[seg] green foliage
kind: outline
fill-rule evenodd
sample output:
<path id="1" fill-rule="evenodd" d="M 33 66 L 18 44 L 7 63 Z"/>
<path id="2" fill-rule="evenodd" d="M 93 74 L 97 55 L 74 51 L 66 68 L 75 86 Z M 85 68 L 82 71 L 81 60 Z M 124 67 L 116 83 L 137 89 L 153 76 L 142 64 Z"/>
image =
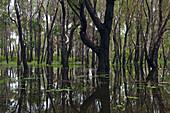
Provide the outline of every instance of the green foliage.
<path id="1" fill-rule="evenodd" d="M 17 56 L 16 56 L 11 57 L 13 58 L 9 57 L 10 61 L 16 62 L 17 60 Z"/>
<path id="2" fill-rule="evenodd" d="M 60 34 L 60 27 L 59 27 L 56 25 L 54 25 L 54 29 L 53 27 L 54 31 L 54 33 L 55 35 Z"/>
<path id="3" fill-rule="evenodd" d="M 38 29 L 38 22 L 36 20 L 32 20 L 32 26 L 33 30 L 38 31 L 39 27 Z"/>
<path id="4" fill-rule="evenodd" d="M 79 6 L 79 4 L 78 0 L 71 0 L 70 3 L 71 1 L 71 5 L 75 6 Z M 82 3 L 83 1 L 84 0 L 79 1 Z"/>
<path id="5" fill-rule="evenodd" d="M 3 84 L 4 80 L 0 80 L 0 84 Z"/>
<path id="6" fill-rule="evenodd" d="M 138 97 L 128 96 L 127 97 L 127 98 L 132 99 L 138 99 Z"/>
<path id="7" fill-rule="evenodd" d="M 117 105 L 117 107 L 124 107 L 121 105 Z"/>
<path id="8" fill-rule="evenodd" d="M 71 62 L 75 62 L 75 57 L 73 58 L 69 58 L 68 61 Z"/>
<path id="9" fill-rule="evenodd" d="M 35 61 L 38 61 L 38 57 L 33 57 L 34 62 Z"/>
<path id="10" fill-rule="evenodd" d="M 0 8 L 3 9 L 5 9 L 6 8 L 8 4 L 8 0 L 1 0 L 0 4 Z"/>
<path id="11" fill-rule="evenodd" d="M 0 61 L 1 63 L 4 59 L 4 56 L 0 56 Z"/>
<path id="12" fill-rule="evenodd" d="M 71 91 L 73 89 L 68 89 L 70 88 L 66 89 L 54 89 L 46 90 L 46 92 L 56 92 L 67 91 Z"/>
<path id="13" fill-rule="evenodd" d="M 81 40 L 80 34 L 79 32 L 77 36 L 78 40 Z"/>
<path id="14" fill-rule="evenodd" d="M 4 22 L 8 22 L 8 18 L 9 18 L 8 14 L 5 10 L 1 15 L 0 18 L 0 24 L 3 24 Z"/>
<path id="15" fill-rule="evenodd" d="M 57 61 L 61 62 L 61 57 L 58 57 L 57 53 L 54 53 L 53 56 L 53 60 L 55 61 L 59 60 Z"/>

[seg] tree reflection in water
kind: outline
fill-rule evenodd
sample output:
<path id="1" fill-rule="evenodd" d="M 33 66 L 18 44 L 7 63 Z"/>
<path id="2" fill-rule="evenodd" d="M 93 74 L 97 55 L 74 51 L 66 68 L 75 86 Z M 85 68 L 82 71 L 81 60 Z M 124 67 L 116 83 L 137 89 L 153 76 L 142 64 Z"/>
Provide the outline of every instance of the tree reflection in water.
<path id="1" fill-rule="evenodd" d="M 70 95 L 70 102 L 71 106 L 76 112 L 81 113 L 86 113 L 88 111 L 88 107 L 98 99 L 100 100 L 100 104 L 101 108 L 100 109 L 100 113 L 110 113 L 110 103 L 109 88 L 109 78 L 101 77 L 96 80 L 98 80 L 97 85 L 96 91 L 91 94 L 88 98 L 84 100 L 82 104 L 81 104 L 79 109 L 81 110 L 76 109 L 78 108 L 74 106 L 72 96 L 72 92 Z"/>
<path id="2" fill-rule="evenodd" d="M 128 70 L 120 71 L 121 70 L 117 65 L 110 73 L 110 75 L 102 75 L 100 76 L 95 74 L 96 70 L 89 68 L 55 68 L 51 66 L 45 67 L 30 67 L 29 73 L 22 72 L 21 68 L 16 69 L 10 68 L 6 68 L 3 70 L 1 70 L 1 76 L 0 81 L 4 80 L 0 84 L 0 97 L 1 95 L 0 108 L 3 113 L 17 113 L 15 112 L 22 113 L 100 113 L 119 113 L 123 112 L 130 113 L 152 113 L 156 112 L 161 113 L 165 113 L 169 112 L 170 100 L 168 79 L 168 75 L 164 70 L 164 75 L 166 82 L 163 82 L 159 75 L 159 71 L 153 68 L 146 76 L 146 72 L 139 66 L 135 64 L 135 67 L 132 66 L 128 67 Z"/>

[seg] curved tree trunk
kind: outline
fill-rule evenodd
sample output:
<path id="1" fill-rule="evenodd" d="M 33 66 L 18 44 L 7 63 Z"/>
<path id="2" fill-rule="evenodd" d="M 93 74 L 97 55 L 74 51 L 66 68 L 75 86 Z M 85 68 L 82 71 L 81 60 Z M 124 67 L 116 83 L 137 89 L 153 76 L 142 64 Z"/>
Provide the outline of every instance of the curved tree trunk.
<path id="1" fill-rule="evenodd" d="M 97 74 L 109 74 L 109 49 L 110 37 L 110 33 L 112 25 L 113 13 L 114 4 L 114 0 L 107 0 L 106 4 L 106 8 L 104 20 L 104 23 L 102 23 L 100 19 L 99 19 L 97 15 L 94 11 L 94 7 L 93 9 L 92 4 L 90 1 L 91 0 L 84 0 L 86 7 L 86 8 L 90 15 L 92 20 L 97 28 L 99 32 L 101 37 L 100 40 L 100 46 L 96 46 L 89 38 L 87 35 L 86 31 L 87 27 L 87 23 L 86 18 L 84 12 L 84 4 L 81 0 L 79 1 L 80 7 L 80 14 L 81 28 L 80 35 L 82 40 L 84 44 L 92 49 L 97 55 L 99 60 L 98 65 Z"/>

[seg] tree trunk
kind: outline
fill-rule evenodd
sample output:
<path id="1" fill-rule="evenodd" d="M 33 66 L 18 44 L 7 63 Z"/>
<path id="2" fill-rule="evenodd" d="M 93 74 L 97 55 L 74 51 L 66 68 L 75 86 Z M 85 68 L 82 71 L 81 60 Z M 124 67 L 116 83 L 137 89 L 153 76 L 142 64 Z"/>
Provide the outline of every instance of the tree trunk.
<path id="1" fill-rule="evenodd" d="M 37 57 L 37 51 L 38 53 L 37 44 L 37 34 L 35 30 L 34 32 L 34 36 L 35 48 L 35 57 Z"/>
<path id="2" fill-rule="evenodd" d="M 30 63 L 33 59 L 33 50 L 32 37 L 33 37 L 32 32 L 32 20 L 31 18 L 30 20 L 30 54 L 29 61 Z M 30 19 L 31 17 L 32 15 L 32 0 L 30 0 L 30 6 L 31 4 L 30 9 Z"/>
<path id="3" fill-rule="evenodd" d="M 54 24 L 57 14 L 58 8 L 58 2 L 55 9 L 54 16 L 52 20 L 51 27 L 50 25 L 50 30 L 47 29 L 49 29 L 48 26 L 49 22 L 48 24 L 48 7 L 49 1 L 48 1 L 47 5 L 46 9 L 47 7 L 46 16 L 47 23 L 46 27 L 47 31 L 46 29 L 47 33 L 46 31 L 47 35 L 47 59 L 46 64 L 47 64 L 51 65 L 53 60 L 53 40 L 52 31 Z"/>
<path id="4" fill-rule="evenodd" d="M 22 58 L 21 57 L 21 47 L 19 42 L 18 46 L 17 55 L 17 65 L 21 65 Z"/>
<path id="5" fill-rule="evenodd" d="M 19 37 L 19 41 L 21 45 L 21 55 L 24 67 L 24 70 L 28 70 L 28 66 L 26 58 L 25 45 L 24 44 L 23 37 L 21 36 L 23 36 L 22 32 L 22 28 L 21 23 L 20 16 L 18 8 L 19 7 L 16 2 L 16 0 L 14 2 L 14 4 L 17 17 L 18 27 L 17 25 L 18 29 Z"/>
<path id="6" fill-rule="evenodd" d="M 82 1 L 81 0 L 79 1 L 80 5 L 80 12 L 81 28 L 80 35 L 82 40 L 84 44 L 91 48 L 97 55 L 99 60 L 98 65 L 97 74 L 109 74 L 109 49 L 110 37 L 110 33 L 112 25 L 113 13 L 114 4 L 114 0 L 107 0 L 106 5 L 106 9 L 105 13 L 104 24 L 101 22 L 97 15 L 94 11 L 94 7 L 93 9 L 91 2 L 89 0 L 85 0 L 86 9 L 87 9 L 91 17 L 91 18 L 96 26 L 99 32 L 101 37 L 100 40 L 100 46 L 96 46 L 88 37 L 86 31 L 87 27 L 87 23 L 86 18 L 84 14 L 84 5 Z"/>
<path id="7" fill-rule="evenodd" d="M 60 49 L 59 46 L 59 36 L 57 36 L 57 61 L 59 61 L 60 52 L 59 49 Z"/>
<path id="8" fill-rule="evenodd" d="M 4 41 L 3 36 L 2 34 L 1 41 L 1 56 L 3 56 L 3 53 L 4 49 L 3 51 L 4 45 Z M 3 31 L 3 28 L 0 30 Z"/>
<path id="9" fill-rule="evenodd" d="M 103 33 L 104 34 L 101 34 L 100 49 L 100 50 L 99 54 L 97 54 L 99 61 L 98 65 L 97 74 L 109 74 L 109 68 L 110 70 L 109 65 L 109 48 L 110 38 L 109 34 L 107 34 Z"/>
<path id="10" fill-rule="evenodd" d="M 64 3 L 64 1 L 60 1 L 62 8 L 62 20 L 61 35 L 62 41 L 61 56 L 61 62 L 64 68 L 68 67 L 68 58 L 67 55 L 68 57 L 67 50 L 66 40 L 65 33 L 65 23 L 66 13 Z"/>
<path id="11" fill-rule="evenodd" d="M 85 64 L 88 69 L 89 65 L 89 48 L 85 47 L 86 53 L 86 64 Z"/>
<path id="12" fill-rule="evenodd" d="M 4 49 L 6 61 L 8 64 L 8 56 L 7 43 L 8 34 L 7 31 L 7 23 L 5 21 L 5 27 L 4 40 Z"/>
<path id="13" fill-rule="evenodd" d="M 81 44 L 81 63 L 83 66 L 84 62 L 84 44 Z"/>
<path id="14" fill-rule="evenodd" d="M 94 44 L 95 42 L 95 24 L 93 22 L 93 26 L 92 30 L 93 28 L 92 33 L 92 40 Z M 92 68 L 96 67 L 95 66 L 95 53 L 96 52 L 92 51 Z M 94 6 L 94 11 L 96 14 L 96 10 L 97 0 L 93 0 Z"/>
<path id="15" fill-rule="evenodd" d="M 38 33 L 39 31 L 38 35 L 39 33 L 38 38 L 38 55 L 37 53 L 38 61 L 37 60 L 38 64 L 40 63 L 40 59 L 41 47 L 41 9 L 39 10 L 38 23 L 39 30 Z M 38 7 L 39 7 L 39 6 L 38 5 Z"/>

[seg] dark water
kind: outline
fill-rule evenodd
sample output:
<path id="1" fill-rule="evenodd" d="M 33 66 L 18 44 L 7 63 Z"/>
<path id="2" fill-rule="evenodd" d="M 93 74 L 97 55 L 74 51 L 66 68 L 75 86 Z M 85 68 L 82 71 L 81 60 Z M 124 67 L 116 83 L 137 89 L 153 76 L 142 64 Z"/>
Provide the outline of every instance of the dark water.
<path id="1" fill-rule="evenodd" d="M 96 70 L 91 68 L 75 67 L 68 69 L 59 68 L 51 67 L 30 67 L 29 73 L 24 73 L 21 68 L 8 68 L 4 66 L 1 66 L 0 71 L 0 113 L 170 113 L 170 76 L 168 70 L 156 70 L 146 71 L 138 66 L 129 68 L 122 72 L 121 69 L 111 68 L 110 75 L 96 75 Z"/>

